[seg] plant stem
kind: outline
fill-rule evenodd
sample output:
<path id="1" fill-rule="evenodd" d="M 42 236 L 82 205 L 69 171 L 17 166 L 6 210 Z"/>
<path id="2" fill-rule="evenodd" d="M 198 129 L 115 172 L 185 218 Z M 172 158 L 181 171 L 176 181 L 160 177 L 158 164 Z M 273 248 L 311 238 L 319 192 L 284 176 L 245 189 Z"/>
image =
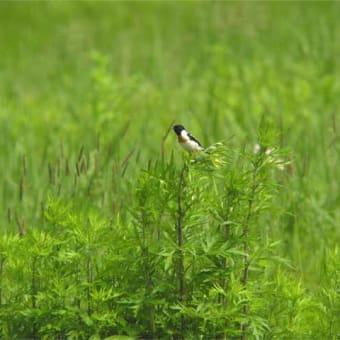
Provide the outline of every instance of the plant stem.
<path id="1" fill-rule="evenodd" d="M 146 298 L 150 298 L 152 291 L 152 278 L 149 257 L 149 250 L 147 245 L 146 234 L 147 222 L 147 218 L 144 206 L 144 202 L 143 201 L 142 214 L 142 248 L 141 248 L 144 267 L 145 282 Z M 148 337 L 153 338 L 155 333 L 154 310 L 154 305 L 147 300 L 147 307 L 149 318 L 149 332 Z"/>
<path id="2" fill-rule="evenodd" d="M 91 261 L 91 257 L 89 256 L 87 260 L 87 281 L 88 285 L 87 290 L 87 313 L 90 317 L 92 314 L 92 302 L 91 293 L 93 278 L 92 265 Z"/>
<path id="3" fill-rule="evenodd" d="M 243 269 L 242 284 L 246 290 L 247 286 L 249 271 L 249 222 L 252 214 L 252 210 L 254 198 L 257 186 L 256 181 L 257 168 L 256 165 L 252 174 L 252 182 L 250 196 L 248 200 L 247 214 L 245 220 L 243 227 L 243 249 L 244 255 L 243 259 L 244 265 Z M 241 336 L 242 340 L 246 340 L 247 336 L 247 321 L 242 323 L 241 328 L 242 335 Z M 245 302 L 243 306 L 243 312 L 245 319 L 248 316 L 249 306 L 248 302 Z"/>
<path id="4" fill-rule="evenodd" d="M 185 288 L 184 265 L 183 242 L 183 221 L 185 213 L 182 204 L 182 198 L 183 188 L 185 184 L 185 172 L 188 166 L 184 165 L 181 171 L 180 176 L 178 189 L 177 202 L 177 222 L 176 226 L 177 236 L 177 242 L 178 248 L 177 252 L 178 258 L 178 278 L 179 292 L 178 290 L 179 296 L 179 302 L 184 305 L 185 301 Z M 181 315 L 181 336 L 182 338 L 184 333 L 185 327 L 185 319 L 183 315 Z"/>
<path id="5" fill-rule="evenodd" d="M 33 310 L 36 309 L 36 298 L 37 290 L 36 283 L 37 285 L 36 278 L 36 262 L 37 258 L 34 256 L 33 255 L 32 263 L 31 282 L 31 294 L 32 308 Z M 35 317 L 32 323 L 32 329 L 33 339 L 37 339 L 37 327 Z"/>

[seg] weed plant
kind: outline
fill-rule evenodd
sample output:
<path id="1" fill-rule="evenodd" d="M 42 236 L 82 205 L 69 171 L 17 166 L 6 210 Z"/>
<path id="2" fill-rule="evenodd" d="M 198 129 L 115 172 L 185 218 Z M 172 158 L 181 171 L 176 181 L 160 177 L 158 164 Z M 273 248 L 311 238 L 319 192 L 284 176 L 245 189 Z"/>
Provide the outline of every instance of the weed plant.
<path id="1" fill-rule="evenodd" d="M 131 193 L 128 216 L 124 219 L 117 212 L 111 220 L 101 217 L 98 209 L 79 206 L 76 197 L 67 204 L 65 199 L 51 198 L 46 205 L 44 230 L 30 229 L 23 236 L 8 234 L 1 240 L 1 335 L 6 338 L 104 338 L 113 334 L 152 338 L 248 338 L 304 338 L 312 335 L 310 328 L 305 328 L 306 319 L 315 314 L 315 307 L 331 308 L 331 321 L 319 320 L 319 332 L 323 335 L 335 335 L 337 312 L 332 307 L 332 291 L 324 292 L 317 303 L 290 277 L 293 273 L 287 260 L 276 254 L 277 241 L 272 240 L 267 231 L 275 208 L 273 197 L 280 189 L 277 164 L 278 150 L 274 148 L 269 155 L 265 148 L 255 154 L 252 149 L 237 150 L 234 146 L 219 143 L 212 146 L 205 152 L 176 161 L 173 155 L 164 161 L 152 162 L 141 172 Z M 266 145 L 267 137 L 260 136 L 260 145 Z"/>

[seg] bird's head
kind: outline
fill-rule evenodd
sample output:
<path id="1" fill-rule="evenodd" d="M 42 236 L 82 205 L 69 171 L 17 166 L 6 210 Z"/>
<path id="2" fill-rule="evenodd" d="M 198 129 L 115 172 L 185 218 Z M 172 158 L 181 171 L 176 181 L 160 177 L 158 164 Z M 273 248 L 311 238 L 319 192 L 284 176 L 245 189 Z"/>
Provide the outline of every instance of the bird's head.
<path id="1" fill-rule="evenodd" d="M 185 130 L 185 128 L 181 125 L 174 125 L 173 129 L 178 136 L 180 135 L 183 130 Z"/>

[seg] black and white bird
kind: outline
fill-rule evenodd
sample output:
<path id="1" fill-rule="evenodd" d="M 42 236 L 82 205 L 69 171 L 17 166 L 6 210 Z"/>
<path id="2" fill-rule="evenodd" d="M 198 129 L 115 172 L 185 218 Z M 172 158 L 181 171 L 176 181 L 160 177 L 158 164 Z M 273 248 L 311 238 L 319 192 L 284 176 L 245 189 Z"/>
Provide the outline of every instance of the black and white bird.
<path id="1" fill-rule="evenodd" d="M 178 140 L 181 146 L 185 149 L 190 152 L 196 152 L 204 150 L 204 149 L 198 140 L 191 135 L 182 125 L 174 125 L 173 129 L 177 135 L 178 136 Z"/>

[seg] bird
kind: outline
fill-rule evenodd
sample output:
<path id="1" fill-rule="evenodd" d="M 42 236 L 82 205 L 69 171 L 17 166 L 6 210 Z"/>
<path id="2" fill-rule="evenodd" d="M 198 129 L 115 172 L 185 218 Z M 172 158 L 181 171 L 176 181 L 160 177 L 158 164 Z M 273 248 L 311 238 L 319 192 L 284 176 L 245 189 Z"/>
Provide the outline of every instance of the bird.
<path id="1" fill-rule="evenodd" d="M 205 150 L 198 140 L 194 137 L 181 125 L 174 125 L 173 128 L 174 131 L 178 137 L 178 140 L 181 146 L 185 149 L 191 153 Z"/>

